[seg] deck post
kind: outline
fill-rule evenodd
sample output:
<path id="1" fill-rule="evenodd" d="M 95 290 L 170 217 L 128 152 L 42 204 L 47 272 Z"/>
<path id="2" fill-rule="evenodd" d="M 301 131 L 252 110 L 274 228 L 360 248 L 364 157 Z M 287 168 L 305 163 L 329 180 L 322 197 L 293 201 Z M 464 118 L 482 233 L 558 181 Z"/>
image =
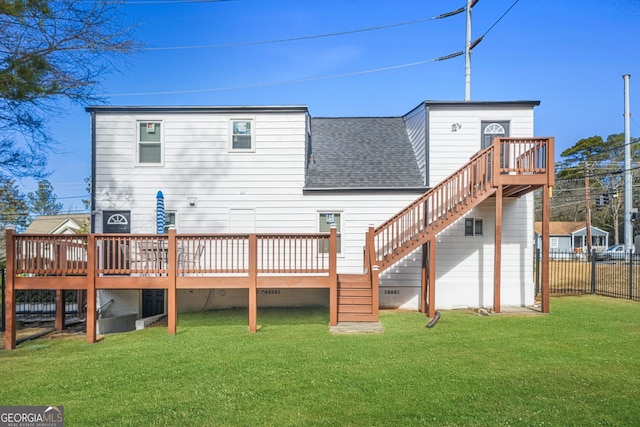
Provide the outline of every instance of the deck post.
<path id="1" fill-rule="evenodd" d="M 429 318 L 435 317 L 435 293 L 436 265 L 436 239 L 434 238 L 429 241 L 429 251 L 428 274 L 429 279 L 428 290 L 428 312 L 427 314 Z"/>
<path id="2" fill-rule="evenodd" d="M 169 281 L 167 291 L 167 330 L 169 335 L 175 335 L 177 331 L 177 290 L 176 286 L 177 274 L 177 246 L 176 231 L 174 227 L 170 227 L 168 231 L 168 255 L 167 273 Z"/>
<path id="3" fill-rule="evenodd" d="M 15 244 L 14 240 L 15 230 L 11 227 L 7 227 L 6 232 L 6 268 L 5 272 L 6 276 L 5 285 L 5 325 L 4 348 L 8 350 L 16 349 L 16 313 L 15 276 Z"/>
<path id="4" fill-rule="evenodd" d="M 55 322 L 54 326 L 56 331 L 60 331 L 64 330 L 65 324 L 65 294 L 64 290 L 60 289 L 56 289 L 55 298 Z"/>
<path id="5" fill-rule="evenodd" d="M 420 312 L 427 314 L 427 294 L 428 274 L 429 270 L 428 265 L 428 252 L 429 248 L 428 243 L 422 244 L 421 265 L 421 285 Z"/>
<path id="6" fill-rule="evenodd" d="M 337 279 L 337 228 L 335 224 L 332 224 L 330 228 L 329 245 L 329 270 L 330 292 L 330 326 L 337 326 L 338 322 L 338 302 Z"/>
<path id="7" fill-rule="evenodd" d="M 543 185 L 542 206 L 542 281 L 541 286 L 542 290 L 541 303 L 543 313 L 550 313 L 549 302 L 549 269 L 550 263 L 549 232 L 550 210 L 550 204 L 549 195 L 550 197 L 549 185 Z"/>
<path id="8" fill-rule="evenodd" d="M 501 312 L 501 258 L 502 236 L 503 193 L 503 186 L 499 184 L 495 196 L 495 233 L 494 256 L 494 275 L 493 310 L 496 314 Z"/>
<path id="9" fill-rule="evenodd" d="M 376 264 L 372 266 L 372 314 L 376 316 L 376 319 L 379 315 L 379 271 L 380 269 L 379 265 Z"/>
<path id="10" fill-rule="evenodd" d="M 257 331 L 257 259 L 258 253 L 257 242 L 257 238 L 256 234 L 251 234 L 249 237 L 249 270 L 250 284 L 248 290 L 248 312 L 249 332 L 254 333 Z"/>
<path id="11" fill-rule="evenodd" d="M 87 311 L 86 312 L 86 339 L 87 343 L 92 344 L 96 342 L 96 270 L 96 261 L 98 253 L 96 249 L 95 235 L 90 233 L 87 237 L 87 251 L 86 296 Z"/>

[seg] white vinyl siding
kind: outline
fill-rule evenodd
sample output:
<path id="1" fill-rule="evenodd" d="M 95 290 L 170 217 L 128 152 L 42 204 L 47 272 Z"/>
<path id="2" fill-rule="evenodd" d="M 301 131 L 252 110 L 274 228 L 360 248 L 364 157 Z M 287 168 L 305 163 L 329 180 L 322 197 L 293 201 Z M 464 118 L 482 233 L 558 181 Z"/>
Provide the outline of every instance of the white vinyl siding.
<path id="1" fill-rule="evenodd" d="M 428 169 L 430 185 L 435 185 L 469 161 L 471 157 L 481 149 L 481 125 L 482 121 L 509 122 L 509 137 L 533 137 L 533 106 L 519 106 L 515 107 L 499 106 L 492 107 L 471 105 L 467 107 L 457 105 L 455 106 L 429 106 L 428 123 L 429 162 Z M 460 127 L 456 132 L 452 132 L 452 123 L 460 123 Z"/>
<path id="2" fill-rule="evenodd" d="M 419 169 L 424 180 L 427 176 L 427 172 L 426 133 L 426 113 L 424 104 L 421 105 L 403 117 L 407 130 L 408 136 L 415 154 Z"/>

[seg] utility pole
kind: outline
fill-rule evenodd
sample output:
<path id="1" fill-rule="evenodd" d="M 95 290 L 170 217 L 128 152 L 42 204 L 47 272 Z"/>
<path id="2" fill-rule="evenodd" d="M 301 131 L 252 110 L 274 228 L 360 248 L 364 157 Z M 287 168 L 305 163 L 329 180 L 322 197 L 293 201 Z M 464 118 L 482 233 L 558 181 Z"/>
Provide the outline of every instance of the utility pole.
<path id="1" fill-rule="evenodd" d="M 590 199 L 589 176 L 588 163 L 586 160 L 584 165 L 585 169 L 585 196 L 586 204 L 585 209 L 586 225 L 587 255 L 587 259 L 591 261 L 591 220 Z"/>
<path id="2" fill-rule="evenodd" d="M 471 101 L 471 63 L 470 59 L 471 49 L 471 14 L 472 4 L 473 0 L 467 0 L 466 13 L 466 37 L 465 60 L 465 101 Z"/>
<path id="3" fill-rule="evenodd" d="M 624 219 L 624 237 L 625 249 L 627 252 L 633 248 L 633 224 L 631 220 L 632 202 L 632 185 L 631 162 L 630 124 L 629 89 L 629 84 L 630 74 L 623 75 L 624 83 L 624 122 L 625 126 L 624 137 Z"/>

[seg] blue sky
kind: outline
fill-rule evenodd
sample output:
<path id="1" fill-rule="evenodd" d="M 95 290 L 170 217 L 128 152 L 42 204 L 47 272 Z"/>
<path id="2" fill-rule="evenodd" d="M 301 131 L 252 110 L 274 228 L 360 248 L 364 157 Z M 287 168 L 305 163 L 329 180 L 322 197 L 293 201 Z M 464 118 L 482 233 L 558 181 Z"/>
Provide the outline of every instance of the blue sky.
<path id="1" fill-rule="evenodd" d="M 106 76 L 100 90 L 112 105 L 308 105 L 311 116 L 401 116 L 425 100 L 464 100 L 465 56 L 443 61 L 432 60 L 465 49 L 465 13 L 444 19 L 427 19 L 463 7 L 467 0 L 245 0 L 190 2 L 131 0 L 122 7 L 126 21 L 137 22 L 136 38 L 148 48 L 175 48 L 168 50 L 144 50 L 117 64 L 118 71 Z M 640 0 L 479 0 L 472 12 L 472 38 L 485 37 L 472 53 L 471 99 L 475 101 L 541 100 L 535 112 L 535 135 L 556 137 L 557 155 L 581 138 L 623 132 L 623 74 L 631 74 L 631 113 L 635 111 L 640 84 Z M 53 188 L 67 211 L 83 211 L 81 200 L 85 193 L 84 178 L 90 175 L 90 120 L 83 106 L 71 105 L 51 121 L 52 134 L 60 143 L 49 163 Z M 306 37 L 383 26 L 390 28 L 329 37 L 310 38 Z M 632 115 L 631 130 L 633 136 L 640 134 L 640 120 Z M 34 191 L 34 182 L 22 181 L 23 191 Z M 295 41 L 253 44 L 248 43 L 300 38 Z M 186 46 L 232 45 L 185 50 Z"/>

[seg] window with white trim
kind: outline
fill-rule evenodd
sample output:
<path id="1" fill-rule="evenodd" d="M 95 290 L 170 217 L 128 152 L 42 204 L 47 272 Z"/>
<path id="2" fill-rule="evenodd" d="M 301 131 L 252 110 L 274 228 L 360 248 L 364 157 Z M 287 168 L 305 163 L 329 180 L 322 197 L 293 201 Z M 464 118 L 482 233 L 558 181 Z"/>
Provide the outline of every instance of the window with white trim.
<path id="1" fill-rule="evenodd" d="M 176 228 L 177 224 L 176 220 L 177 212 L 178 211 L 165 211 L 165 219 L 164 232 L 166 235 L 171 227 Z"/>
<path id="2" fill-rule="evenodd" d="M 163 160 L 162 149 L 162 125 L 161 121 L 139 121 L 137 127 L 137 163 L 143 165 L 155 165 L 162 164 Z"/>
<path id="3" fill-rule="evenodd" d="M 244 151 L 246 152 L 255 151 L 254 123 L 252 119 L 233 119 L 230 124 L 231 132 L 230 151 Z"/>
<path id="4" fill-rule="evenodd" d="M 342 216 L 341 212 L 319 212 L 319 225 L 318 230 L 322 233 L 330 233 L 331 225 L 336 224 L 337 240 L 337 253 L 341 255 L 341 244 Z M 320 248 L 320 253 L 328 253 L 329 251 L 328 243 Z"/>
<path id="5" fill-rule="evenodd" d="M 478 218 L 465 218 L 465 236 L 483 236 L 483 220 Z"/>
<path id="6" fill-rule="evenodd" d="M 558 249 L 559 247 L 559 238 L 557 237 L 550 237 L 550 248 L 553 249 Z"/>

